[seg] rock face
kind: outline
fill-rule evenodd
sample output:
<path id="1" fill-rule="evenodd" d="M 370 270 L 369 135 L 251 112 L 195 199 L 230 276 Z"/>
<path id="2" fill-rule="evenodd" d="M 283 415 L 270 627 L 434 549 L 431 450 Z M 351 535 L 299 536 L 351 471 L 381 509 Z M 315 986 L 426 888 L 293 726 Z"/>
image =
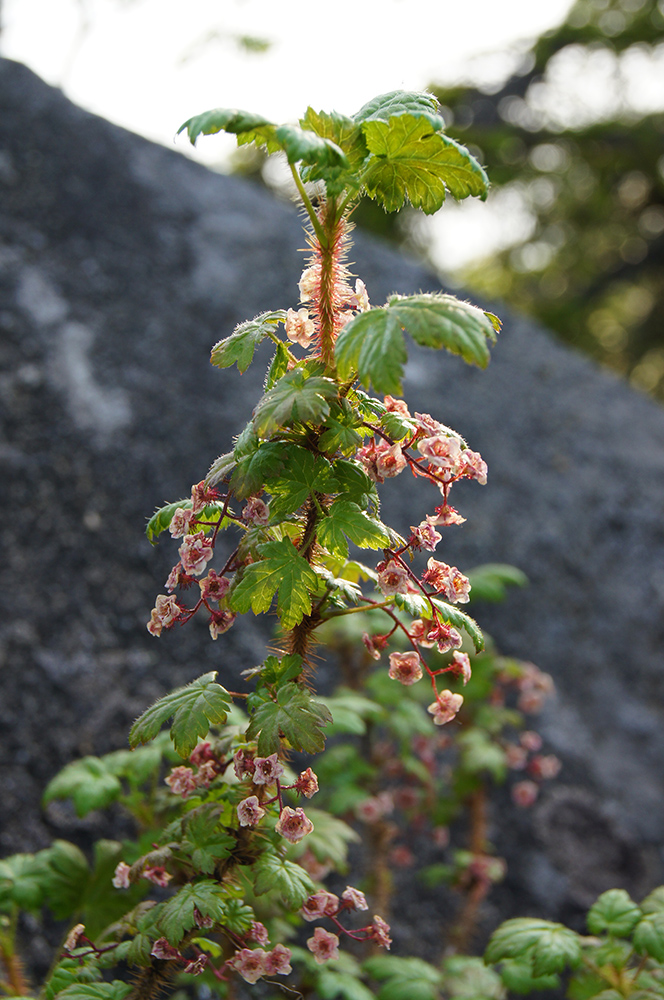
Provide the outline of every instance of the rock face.
<path id="1" fill-rule="evenodd" d="M 270 621 L 238 626 L 215 644 L 202 623 L 156 642 L 144 625 L 174 558 L 169 542 L 153 550 L 142 535 L 145 518 L 158 504 L 184 496 L 246 421 L 260 389 L 264 365 L 259 361 L 243 376 L 209 367 L 209 347 L 241 320 L 267 308 L 295 306 L 303 240 L 297 211 L 243 180 L 216 174 L 82 111 L 21 66 L 5 60 L 0 63 L 0 282 L 2 562 L 0 848 L 3 853 L 42 847 L 54 836 L 76 837 L 102 821 L 77 822 L 64 807 L 41 813 L 38 799 L 47 780 L 72 756 L 124 746 L 128 724 L 155 696 L 212 668 L 229 678 L 260 660 Z M 504 652 L 532 660 L 554 676 L 559 692 L 541 727 L 550 747 L 565 762 L 561 777 L 532 815 L 497 803 L 496 847 L 510 858 L 509 880 L 496 896 L 502 915 L 530 913 L 566 919 L 610 885 L 624 886 L 638 895 L 660 881 L 659 852 L 664 841 L 663 616 L 664 582 L 664 412 L 521 318 L 508 316 L 488 372 L 473 371 L 454 358 L 414 349 L 404 396 L 457 429 L 490 464 L 489 486 L 459 485 L 455 501 L 469 521 L 446 542 L 445 559 L 463 567 L 491 561 L 510 562 L 526 570 L 532 584 L 497 607 L 478 607 L 476 614 Z M 440 288 L 431 273 L 359 233 L 352 258 L 375 303 L 390 293 Z M 386 499 L 385 516 L 406 531 L 422 498 L 402 482 Z M 400 930 L 408 948 L 408 929 L 436 911 L 436 894 L 424 894 Z"/>

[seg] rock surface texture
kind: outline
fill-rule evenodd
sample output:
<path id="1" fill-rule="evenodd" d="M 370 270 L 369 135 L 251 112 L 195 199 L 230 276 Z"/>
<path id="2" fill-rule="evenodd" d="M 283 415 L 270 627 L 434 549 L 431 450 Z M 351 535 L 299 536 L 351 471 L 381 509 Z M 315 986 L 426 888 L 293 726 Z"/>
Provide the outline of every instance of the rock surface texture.
<path id="1" fill-rule="evenodd" d="M 240 321 L 268 308 L 296 306 L 303 240 L 297 211 L 244 180 L 211 173 L 175 152 L 151 144 L 77 108 L 19 64 L 0 63 L 0 289 L 2 562 L 3 615 L 0 621 L 0 853 L 40 848 L 56 835 L 76 839 L 104 829 L 105 817 L 77 821 L 63 804 L 42 813 L 38 800 L 47 780 L 73 756 L 123 747 L 129 722 L 156 696 L 213 668 L 227 681 L 259 661 L 272 622 L 242 623 L 214 644 L 202 622 L 155 641 L 144 627 L 176 553 L 169 541 L 153 550 L 142 535 L 146 516 L 161 503 L 186 495 L 245 422 L 260 389 L 264 367 L 260 360 L 242 377 L 209 366 L 209 348 Z M 461 530 L 447 530 L 444 559 L 465 568 L 484 562 L 510 562 L 524 569 L 532 582 L 501 605 L 473 609 L 503 652 L 531 660 L 554 676 L 559 694 L 541 721 L 548 748 L 565 762 L 561 776 L 533 812 L 517 813 L 504 799 L 496 808 L 495 844 L 511 864 L 507 882 L 495 896 L 502 915 L 529 914 L 572 920 L 602 889 L 623 885 L 638 896 L 661 879 L 660 852 L 664 838 L 664 671 L 664 411 L 551 339 L 545 332 L 497 307 L 506 322 L 487 373 L 469 369 L 457 358 L 413 349 L 404 396 L 456 428 L 489 463 L 489 486 L 457 486 L 456 503 L 468 520 Z M 374 304 L 389 294 L 439 288 L 436 278 L 394 251 L 357 233 L 353 270 L 365 280 Z M 405 948 L 427 944 L 422 916 L 436 914 L 437 893 L 420 890 L 394 926 Z M 427 497 L 403 477 L 389 493 L 384 512 L 401 531 L 426 512 Z"/>

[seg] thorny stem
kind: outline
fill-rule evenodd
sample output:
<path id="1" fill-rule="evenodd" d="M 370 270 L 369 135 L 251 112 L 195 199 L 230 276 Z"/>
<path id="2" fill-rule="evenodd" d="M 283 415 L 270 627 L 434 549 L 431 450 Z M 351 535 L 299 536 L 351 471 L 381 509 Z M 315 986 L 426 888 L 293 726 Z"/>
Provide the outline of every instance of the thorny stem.
<path id="1" fill-rule="evenodd" d="M 293 164 L 289 164 L 292 175 L 306 211 L 309 217 L 321 247 L 327 244 L 327 234 L 321 225 L 315 210 L 307 194 L 298 172 L 296 168 Z"/>

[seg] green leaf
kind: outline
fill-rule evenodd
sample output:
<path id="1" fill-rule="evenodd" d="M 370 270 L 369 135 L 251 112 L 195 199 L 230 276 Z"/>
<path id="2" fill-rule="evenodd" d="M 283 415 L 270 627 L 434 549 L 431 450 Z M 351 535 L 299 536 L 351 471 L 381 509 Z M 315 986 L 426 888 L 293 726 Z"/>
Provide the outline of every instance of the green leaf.
<path id="1" fill-rule="evenodd" d="M 318 577 L 308 563 L 299 553 L 288 537 L 279 541 L 267 542 L 257 547 L 262 559 L 246 567 L 239 582 L 233 588 L 230 600 L 232 609 L 245 614 L 251 607 L 255 615 L 269 610 L 274 594 L 278 594 L 277 602 L 283 629 L 289 630 L 299 623 L 311 610 L 311 593 L 318 588 Z"/>
<path id="2" fill-rule="evenodd" d="M 436 598 L 431 599 L 442 621 L 456 628 L 465 630 L 472 640 L 477 653 L 484 649 L 484 637 L 479 627 L 473 618 L 458 608 Z M 414 618 L 431 618 L 431 612 L 429 601 L 420 594 L 397 594 L 394 599 L 396 606 L 405 610 Z"/>
<path id="3" fill-rule="evenodd" d="M 341 868 L 347 861 L 349 844 L 360 842 L 360 837 L 347 823 L 326 811 L 307 806 L 306 810 L 307 816 L 314 825 L 314 830 L 299 844 L 293 849 L 297 857 L 309 850 L 319 862 Z M 362 797 L 367 797 L 365 792 Z"/>
<path id="4" fill-rule="evenodd" d="M 530 963 L 508 960 L 501 965 L 500 974 L 502 981 L 511 992 L 523 995 L 538 991 L 558 989 L 560 982 L 559 975 L 534 976 Z"/>
<path id="5" fill-rule="evenodd" d="M 328 113 L 314 111 L 310 106 L 300 123 L 303 128 L 312 131 L 322 138 L 331 140 L 343 151 L 347 160 L 347 168 L 328 169 L 323 171 L 315 168 L 306 168 L 301 172 L 304 181 L 315 180 L 320 177 L 327 182 L 328 193 L 333 194 L 339 193 L 347 185 L 357 186 L 356 176 L 367 154 L 367 148 L 361 127 L 351 119 L 336 112 Z"/>
<path id="6" fill-rule="evenodd" d="M 123 845 L 116 841 L 103 839 L 95 842 L 93 850 L 93 866 L 84 888 L 80 918 L 85 925 L 87 936 L 94 940 L 110 925 L 121 918 L 132 906 L 137 905 L 150 889 L 149 881 L 143 880 L 120 892 L 112 886 L 112 880 L 117 863 L 123 859 L 124 849 Z"/>
<path id="7" fill-rule="evenodd" d="M 411 296 L 393 296 L 384 307 L 371 309 L 357 316 L 344 326 L 337 339 L 335 351 L 340 377 L 345 378 L 358 377 L 365 386 L 372 384 L 379 393 L 400 394 L 404 366 L 407 356 L 403 333 L 404 328 L 420 345 L 438 349 L 444 348 L 483 368 L 489 363 L 488 341 L 495 341 L 495 328 L 491 319 L 480 309 L 449 295 L 441 293 L 428 293 Z"/>
<path id="8" fill-rule="evenodd" d="M 234 109 L 219 108 L 208 111 L 187 120 L 178 130 L 178 135 L 186 130 L 191 143 L 195 145 L 197 138 L 201 135 L 209 135 L 224 131 L 238 136 L 238 143 L 243 136 L 246 141 L 256 142 L 258 145 L 267 144 L 269 151 L 273 152 L 280 148 L 280 144 L 275 141 L 275 134 L 276 126 L 263 117 L 255 114 Z"/>
<path id="9" fill-rule="evenodd" d="M 409 92 L 398 90 L 375 97 L 365 104 L 353 117 L 353 122 L 380 121 L 387 123 L 394 117 L 407 114 L 413 117 L 424 117 L 435 130 L 440 132 L 444 127 L 444 121 L 438 112 L 439 106 L 436 98 L 431 95 L 420 92 Z"/>
<path id="10" fill-rule="evenodd" d="M 626 891 L 621 889 L 614 889 L 603 893 L 597 900 L 590 909 L 587 916 L 587 925 L 591 934 L 598 935 L 606 933 L 613 936 L 622 938 L 630 936 L 634 928 L 642 916 L 641 910 L 631 899 Z"/>
<path id="11" fill-rule="evenodd" d="M 204 874 L 213 874 L 217 862 L 228 857 L 236 845 L 236 839 L 219 828 L 219 823 L 222 807 L 206 804 L 188 813 L 186 817 L 185 837 L 182 842 L 182 849 L 189 853 L 195 867 Z"/>
<path id="12" fill-rule="evenodd" d="M 342 997 L 346 1000 L 374 1000 L 374 994 L 357 977 L 345 972 L 340 972 L 327 968 L 323 968 L 318 973 L 316 981 L 316 990 L 322 1000 L 332 1000 L 337 997 Z"/>
<path id="13" fill-rule="evenodd" d="M 129 739 L 131 748 L 147 742 L 155 737 L 163 724 L 172 718 L 170 733 L 176 750 L 181 757 L 187 758 L 195 747 L 199 737 L 205 737 L 212 723 L 225 723 L 230 706 L 230 696 L 224 688 L 214 682 L 217 675 L 215 670 L 200 677 L 189 684 L 177 689 L 160 699 L 141 715 L 131 728 Z"/>
<path id="14" fill-rule="evenodd" d="M 487 967 L 481 958 L 455 955 L 445 959 L 443 963 L 445 994 L 455 998 L 484 998 L 484 1000 L 503 1000 L 505 992 L 500 978 L 497 973 Z"/>
<path id="15" fill-rule="evenodd" d="M 346 168 L 350 165 L 343 151 L 335 142 L 328 138 L 324 138 L 295 126 L 289 125 L 283 125 L 276 129 L 275 136 L 286 155 L 289 163 L 294 164 L 299 162 L 319 168 L 319 173 L 314 172 L 310 175 L 312 179 L 325 176 L 325 168 Z"/>
<path id="16" fill-rule="evenodd" d="M 506 564 L 485 564 L 468 571 L 467 575 L 471 583 L 471 601 L 481 600 L 494 603 L 505 600 L 507 588 L 513 586 L 523 587 L 527 585 L 528 579 L 522 571 L 513 566 Z"/>
<path id="17" fill-rule="evenodd" d="M 256 895 L 260 896 L 268 892 L 278 892 L 291 910 L 297 910 L 311 894 L 315 893 L 316 888 L 307 872 L 299 865 L 266 851 L 251 867 L 250 872 L 253 878 Z"/>
<path id="18" fill-rule="evenodd" d="M 236 460 L 233 452 L 220 455 L 212 464 L 205 479 L 205 486 L 209 488 L 215 486 L 226 477 L 227 474 L 233 470 L 236 464 Z"/>
<path id="19" fill-rule="evenodd" d="M 363 968 L 372 978 L 385 981 L 378 993 L 379 1000 L 439 1000 L 443 977 L 435 967 L 417 958 L 398 958 L 394 956 L 377 956 L 363 962 Z"/>
<path id="20" fill-rule="evenodd" d="M 57 994 L 57 1000 L 123 1000 L 134 990 L 131 985 L 115 979 L 112 983 L 85 983 L 72 985 Z"/>
<path id="21" fill-rule="evenodd" d="M 252 320 L 244 322 L 238 325 L 230 336 L 218 342 L 213 348 L 211 354 L 211 363 L 215 366 L 221 368 L 229 367 L 236 363 L 240 373 L 244 373 L 252 362 L 256 347 L 265 339 L 271 336 L 279 324 L 284 322 L 286 318 L 286 312 L 282 310 L 271 312 L 266 312 L 259 315 Z"/>
<path id="22" fill-rule="evenodd" d="M 664 912 L 664 886 L 659 886 L 650 893 L 642 902 L 640 907 L 643 913 L 647 915 L 662 912 Z"/>
<path id="23" fill-rule="evenodd" d="M 334 554 L 344 557 L 348 555 L 348 539 L 361 548 L 381 549 L 390 544 L 390 538 L 384 526 L 367 515 L 358 505 L 347 500 L 336 500 L 329 509 L 328 516 L 318 523 L 318 540 Z"/>
<path id="24" fill-rule="evenodd" d="M 167 530 L 177 509 L 181 507 L 191 506 L 191 501 L 181 500 L 164 506 L 156 511 L 149 520 L 146 529 L 146 535 L 151 544 L 155 545 L 158 537 L 163 531 Z"/>
<path id="25" fill-rule="evenodd" d="M 212 918 L 217 924 L 223 922 L 225 911 L 225 891 L 218 882 L 211 880 L 205 880 L 193 883 L 188 883 L 162 905 L 157 925 L 172 946 L 177 946 L 185 935 L 196 923 L 194 908 L 198 909 L 202 915 Z"/>
<path id="26" fill-rule="evenodd" d="M 248 739 L 258 738 L 258 752 L 260 756 L 267 756 L 280 750 L 281 744 L 280 733 L 287 740 L 293 749 L 309 753 L 318 753 L 324 749 L 325 740 L 322 730 L 325 725 L 332 721 L 332 716 L 326 706 L 313 700 L 310 692 L 293 682 L 288 682 L 277 692 L 277 701 L 265 701 L 252 715 L 247 734 Z"/>
<path id="27" fill-rule="evenodd" d="M 254 911 L 240 899 L 236 898 L 231 898 L 226 901 L 224 905 L 224 927 L 236 935 L 242 935 L 246 933 L 255 919 Z"/>
<path id="28" fill-rule="evenodd" d="M 500 925 L 490 938 L 484 957 L 486 962 L 495 963 L 507 959 L 519 959 L 530 963 L 535 976 L 549 975 L 563 971 L 567 965 L 577 965 L 581 958 L 581 940 L 577 934 L 562 925 L 543 920 L 527 918 L 516 918 L 507 921 Z"/>
<path id="29" fill-rule="evenodd" d="M 17 905 L 20 909 L 35 911 L 40 909 L 44 901 L 46 866 L 44 856 L 49 852 L 45 851 L 36 855 L 24 853 L 12 855 L 0 861 L 0 912 L 11 912 Z"/>
<path id="30" fill-rule="evenodd" d="M 270 481 L 269 490 L 274 498 L 270 505 L 271 516 L 276 519 L 280 519 L 300 508 L 311 494 L 328 492 L 331 484 L 332 467 L 329 461 L 323 457 L 315 455 L 305 448 L 292 444 L 288 449 L 286 464 L 278 477 Z"/>
<path id="31" fill-rule="evenodd" d="M 334 476 L 334 491 L 343 494 L 343 499 L 357 504 L 366 507 L 368 500 L 373 496 L 377 497 L 375 485 L 362 467 L 356 462 L 344 459 L 338 459 L 333 462 Z"/>
<path id="32" fill-rule="evenodd" d="M 261 442 L 254 436 L 251 449 L 237 459 L 237 465 L 233 473 L 229 486 L 239 499 L 243 499 L 261 491 L 268 481 L 279 475 L 287 459 L 289 448 L 284 443 L 276 442 Z"/>
<path id="33" fill-rule="evenodd" d="M 532 960 L 533 972 L 536 977 L 545 976 L 561 972 L 568 966 L 575 967 L 581 960 L 581 940 L 576 933 L 561 925 L 554 924 L 541 932 L 532 953 Z"/>
<path id="34" fill-rule="evenodd" d="M 64 919 L 81 909 L 90 873 L 87 861 L 81 850 L 75 845 L 63 840 L 56 840 L 48 851 L 48 865 L 44 883 L 47 903 L 56 919 Z"/>
<path id="35" fill-rule="evenodd" d="M 335 382 L 329 378 L 311 375 L 299 367 L 284 374 L 275 385 L 263 397 L 255 409 L 254 418 L 254 426 L 257 434 L 263 438 L 267 438 L 284 428 L 299 423 L 321 424 L 328 417 L 330 410 L 329 401 L 338 395 L 338 388 Z"/>
<path id="36" fill-rule="evenodd" d="M 384 714 L 383 708 L 375 702 L 349 689 L 341 689 L 338 693 L 331 697 L 326 698 L 326 704 L 331 713 L 333 720 L 327 731 L 330 736 L 339 733 L 350 733 L 356 735 L 364 735 L 367 729 L 366 719 L 379 718 Z"/>
<path id="37" fill-rule="evenodd" d="M 489 773 L 497 783 L 502 783 L 505 779 L 507 771 L 507 759 L 504 749 L 493 741 L 487 733 L 481 729 L 473 727 L 466 729 L 458 736 L 457 740 L 461 754 L 460 764 L 464 772 L 474 774 Z"/>
<path id="38" fill-rule="evenodd" d="M 464 147 L 440 131 L 433 131 L 430 123 L 426 118 L 405 114 L 386 121 L 368 120 L 362 124 L 368 149 L 372 155 L 364 176 L 364 184 L 368 195 L 381 203 L 387 212 L 398 211 L 407 201 L 427 214 L 434 214 L 444 203 L 447 189 L 458 200 L 474 195 L 486 200 L 489 183 L 485 171 Z"/>
<path id="39" fill-rule="evenodd" d="M 103 759 L 89 756 L 69 764 L 50 781 L 43 796 L 44 805 L 56 799 L 72 798 L 78 816 L 83 817 L 93 810 L 106 807 L 118 798 L 122 791 L 121 783 Z"/>
<path id="40" fill-rule="evenodd" d="M 664 962 L 664 911 L 657 913 L 653 913 L 643 918 L 637 925 L 633 935 L 633 946 L 641 954 L 646 953 L 659 962 Z"/>
<path id="41" fill-rule="evenodd" d="M 289 350 L 285 343 L 279 342 L 276 347 L 274 356 L 269 368 L 266 380 L 266 389 L 271 389 L 276 382 L 285 374 L 288 369 L 288 365 L 290 358 Z"/>
<path id="42" fill-rule="evenodd" d="M 147 935 L 140 932 L 135 935 L 131 941 L 127 956 L 127 963 L 131 966 L 139 966 L 146 967 L 151 964 L 151 951 L 153 944 L 152 939 Z"/>

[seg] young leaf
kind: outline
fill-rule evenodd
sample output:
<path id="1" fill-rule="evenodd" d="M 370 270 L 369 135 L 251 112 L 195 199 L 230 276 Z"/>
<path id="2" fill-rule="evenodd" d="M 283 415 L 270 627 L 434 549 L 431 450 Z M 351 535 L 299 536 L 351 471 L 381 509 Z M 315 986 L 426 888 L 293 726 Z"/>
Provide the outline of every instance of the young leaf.
<path id="1" fill-rule="evenodd" d="M 485 201 L 488 191 L 488 178 L 482 167 L 470 154 L 466 148 L 439 131 L 433 131 L 430 122 L 424 118 L 406 114 L 390 119 L 388 123 L 376 120 L 366 121 L 363 126 L 367 147 L 372 155 L 364 177 L 364 185 L 368 195 L 381 203 L 387 212 L 396 211 L 407 201 L 427 214 L 434 214 L 443 204 L 447 189 L 458 200 L 474 195 Z"/>
<path id="2" fill-rule="evenodd" d="M 348 162 L 348 171 L 352 173 L 358 169 L 366 156 L 367 150 L 361 127 L 352 119 L 336 112 L 328 113 L 315 111 L 309 107 L 300 123 L 303 128 L 311 131 L 322 138 L 332 140 L 344 153 Z"/>
<path id="3" fill-rule="evenodd" d="M 240 373 L 244 373 L 252 362 L 256 347 L 265 339 L 273 334 L 277 325 L 285 321 L 286 317 L 286 312 L 282 310 L 263 313 L 251 320 L 239 324 L 230 336 L 218 342 L 213 348 L 211 354 L 211 363 L 215 366 L 221 368 L 229 367 L 236 363 Z"/>
<path id="4" fill-rule="evenodd" d="M 255 142 L 259 145 L 266 144 L 269 152 L 273 152 L 282 147 L 275 139 L 276 126 L 263 117 L 255 114 L 234 109 L 224 109 L 220 108 L 208 111 L 187 120 L 178 130 L 178 135 L 186 130 L 193 146 L 200 135 L 216 134 L 222 130 L 238 136 L 238 143 L 247 142 Z"/>
<path id="5" fill-rule="evenodd" d="M 72 798 L 78 816 L 83 817 L 93 810 L 106 807 L 118 798 L 122 791 L 121 783 L 104 760 L 93 756 L 88 756 L 69 764 L 51 780 L 46 789 L 43 797 L 44 805 L 56 799 Z"/>
<path id="6" fill-rule="evenodd" d="M 621 889 L 615 889 L 604 892 L 597 900 L 590 909 L 587 916 L 587 923 L 590 933 L 594 935 L 608 934 L 620 938 L 629 937 L 642 916 L 641 910 L 630 898 L 627 892 Z"/>
<path id="7" fill-rule="evenodd" d="M 289 447 L 281 442 L 260 442 L 255 438 L 252 449 L 237 459 L 237 464 L 230 481 L 230 487 L 239 499 L 244 499 L 261 490 L 267 481 L 278 476 L 283 468 L 289 453 Z"/>
<path id="8" fill-rule="evenodd" d="M 146 529 L 146 535 L 151 544 L 156 545 L 156 540 L 161 533 L 168 529 L 172 520 L 176 510 L 181 507 L 191 506 L 191 501 L 181 500 L 164 506 L 156 511 L 149 520 Z"/>
<path id="9" fill-rule="evenodd" d="M 185 836 L 182 841 L 182 849 L 190 854 L 193 863 L 198 870 L 205 874 L 212 874 L 218 861 L 228 857 L 236 844 L 236 839 L 218 828 L 221 811 L 221 807 L 207 804 L 194 810 L 187 814 Z"/>
<path id="10" fill-rule="evenodd" d="M 325 177 L 325 168 L 347 168 L 349 164 L 343 151 L 332 139 L 324 138 L 292 125 L 281 125 L 276 131 L 275 135 L 291 164 L 301 162 L 306 165 L 318 167 L 317 177 Z"/>
<path id="11" fill-rule="evenodd" d="M 300 368 L 296 368 L 281 377 L 277 383 L 262 398 L 255 410 L 254 417 L 254 427 L 259 437 L 267 438 L 281 429 L 299 423 L 321 424 L 328 417 L 330 410 L 329 401 L 338 395 L 338 388 L 334 381 L 326 377 L 310 376 Z"/>
<path id="12" fill-rule="evenodd" d="M 311 494 L 318 492 L 326 492 L 330 489 L 332 468 L 330 462 L 322 456 L 317 456 L 307 449 L 292 444 L 288 449 L 288 461 L 278 477 L 269 483 L 269 490 L 274 498 L 270 505 L 271 516 L 280 519 L 300 508 Z"/>
<path id="13" fill-rule="evenodd" d="M 444 121 L 438 112 L 439 106 L 436 98 L 429 94 L 418 92 L 407 92 L 398 90 L 375 97 L 365 104 L 353 117 L 354 122 L 380 121 L 388 124 L 390 119 L 402 115 L 408 115 L 412 117 L 424 117 L 436 132 L 444 129 Z"/>
<path id="14" fill-rule="evenodd" d="M 334 554 L 344 557 L 348 555 L 348 539 L 361 548 L 381 549 L 390 544 L 390 538 L 384 526 L 367 515 L 358 505 L 347 500 L 336 500 L 331 506 L 327 517 L 320 521 L 318 527 L 318 537 L 321 543 Z"/>
<path id="15" fill-rule="evenodd" d="M 202 676 L 185 686 L 176 689 L 160 699 L 142 714 L 132 727 L 129 738 L 130 746 L 134 748 L 153 739 L 167 720 L 172 718 L 171 736 L 176 750 L 181 757 L 187 758 L 195 747 L 199 737 L 206 736 L 211 724 L 225 722 L 230 708 L 230 696 L 224 688 L 214 682 L 217 675 L 215 670 Z"/>
<path id="16" fill-rule="evenodd" d="M 194 883 L 188 883 L 162 905 L 158 920 L 158 927 L 172 946 L 178 945 L 184 936 L 197 923 L 194 910 L 198 909 L 204 916 L 212 918 L 216 922 L 223 922 L 225 893 L 218 882 L 211 880 L 204 880 Z"/>
<path id="17" fill-rule="evenodd" d="M 302 906 L 306 899 L 315 892 L 316 888 L 310 877 L 301 866 L 265 851 L 261 856 L 251 867 L 251 874 L 254 880 L 254 890 L 259 896 L 271 891 L 279 892 L 290 909 L 295 910 Z"/>
<path id="18" fill-rule="evenodd" d="M 267 756 L 280 750 L 281 744 L 280 733 L 287 740 L 293 749 L 309 753 L 318 753 L 324 749 L 325 740 L 322 730 L 325 725 L 333 720 L 331 714 L 324 704 L 314 701 L 309 691 L 292 682 L 288 682 L 278 690 L 276 701 L 266 701 L 258 707 L 252 716 L 247 733 L 248 740 L 258 737 L 258 752 L 260 756 Z"/>
<path id="19" fill-rule="evenodd" d="M 274 356 L 269 368 L 266 380 L 266 389 L 271 389 L 276 382 L 287 372 L 290 357 L 289 350 L 285 343 L 279 342 L 276 347 Z"/>
<path id="20" fill-rule="evenodd" d="M 233 452 L 220 455 L 212 464 L 205 479 L 205 486 L 209 488 L 215 486 L 224 479 L 227 474 L 232 471 L 236 464 L 236 460 Z"/>
<path id="21" fill-rule="evenodd" d="M 275 593 L 279 594 L 277 602 L 283 628 L 287 630 L 291 629 L 301 621 L 304 615 L 311 611 L 311 593 L 318 588 L 318 578 L 315 572 L 297 550 L 289 538 L 268 542 L 257 547 L 262 559 L 245 568 L 241 579 L 233 589 L 231 597 L 231 608 L 244 614 L 251 608 L 255 614 L 268 611 Z"/>
<path id="22" fill-rule="evenodd" d="M 664 912 L 650 914 L 642 919 L 637 925 L 633 935 L 634 948 L 641 954 L 645 953 L 660 962 L 664 962 Z"/>

